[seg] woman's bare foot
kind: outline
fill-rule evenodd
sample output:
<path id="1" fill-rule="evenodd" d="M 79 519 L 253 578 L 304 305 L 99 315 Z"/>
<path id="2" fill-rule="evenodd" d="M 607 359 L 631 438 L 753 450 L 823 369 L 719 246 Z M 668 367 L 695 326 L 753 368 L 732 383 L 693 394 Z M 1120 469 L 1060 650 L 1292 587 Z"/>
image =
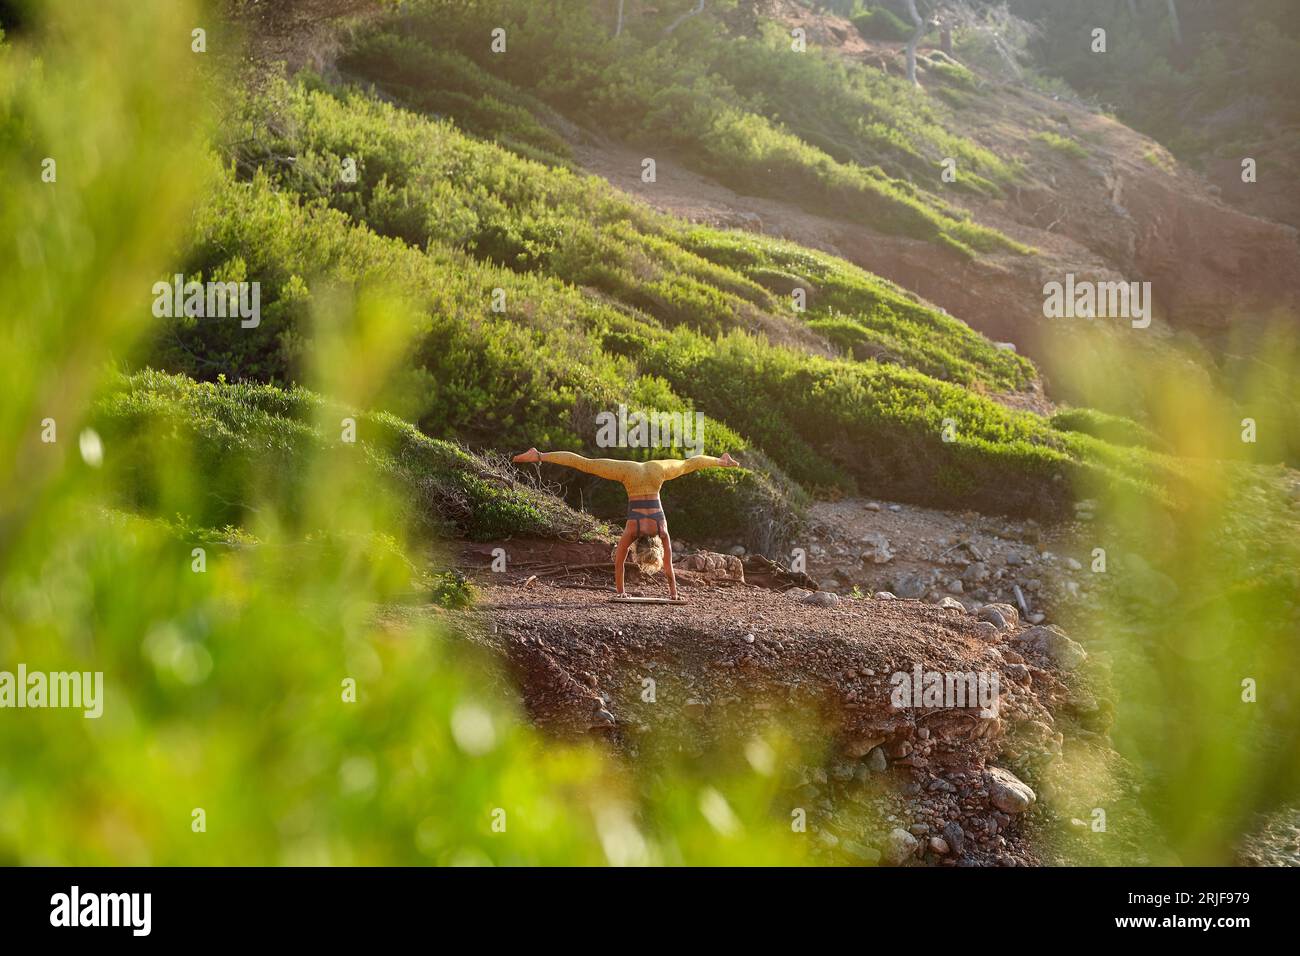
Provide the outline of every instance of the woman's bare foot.
<path id="1" fill-rule="evenodd" d="M 512 461 L 516 463 L 535 463 L 540 462 L 541 458 L 540 454 L 535 447 L 523 453 L 514 456 Z"/>
<path id="2" fill-rule="evenodd" d="M 729 452 L 724 452 L 724 453 L 719 460 L 721 465 L 725 467 L 732 467 L 739 466 L 739 462 L 731 456 Z"/>

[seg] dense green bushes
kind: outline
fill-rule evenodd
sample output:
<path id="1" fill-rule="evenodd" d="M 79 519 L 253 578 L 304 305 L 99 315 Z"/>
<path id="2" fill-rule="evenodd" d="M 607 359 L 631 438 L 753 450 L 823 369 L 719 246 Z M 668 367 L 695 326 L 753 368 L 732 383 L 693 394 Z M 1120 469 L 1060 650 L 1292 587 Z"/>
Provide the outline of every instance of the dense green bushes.
<path id="1" fill-rule="evenodd" d="M 1128 418 L 1086 408 L 1072 408 L 1055 413 L 1050 419 L 1051 426 L 1061 431 L 1087 434 L 1117 446 L 1141 447 L 1165 451 L 1167 444 L 1147 428 Z"/>
<path id="2" fill-rule="evenodd" d="M 468 55 L 488 77 L 479 86 L 492 102 L 530 100 L 533 94 L 585 124 L 649 148 L 667 145 L 689 162 L 739 189 L 799 202 L 826 213 L 860 220 L 880 230 L 943 243 L 967 254 L 993 250 L 1030 251 L 1000 233 L 970 221 L 967 213 L 939 198 L 938 162 L 947 155 L 959 158 L 970 172 L 958 188 L 996 192 L 1014 171 L 986 150 L 943 129 L 936 106 L 905 84 L 865 68 L 847 66 L 820 53 L 792 54 L 788 38 L 770 30 L 760 38 L 732 37 L 708 13 L 669 41 L 631 31 L 615 41 L 582 5 L 550 2 L 520 6 L 491 2 L 470 6 L 435 2 L 364 39 L 344 63 L 414 108 L 430 110 L 430 103 L 478 81 L 459 59 Z M 485 123 L 476 110 L 467 112 L 466 123 L 504 141 L 539 143 L 532 120 L 508 131 L 504 113 Z M 505 54 L 493 54 L 484 39 L 498 26 L 510 37 Z M 429 49 L 420 54 L 412 34 Z"/>
<path id="3" fill-rule="evenodd" d="M 341 98 L 295 86 L 253 106 L 238 137 L 241 170 L 264 169 L 280 187 L 326 202 L 378 231 L 417 246 L 453 246 L 516 271 L 545 272 L 574 285 L 592 287 L 671 326 L 683 324 L 708 334 L 746 327 L 789 339 L 793 324 L 834 314 L 859 323 L 879 347 L 920 370 L 955 381 L 1004 390 L 1024 388 L 1034 377 L 1026 360 L 1000 351 L 962 323 L 910 299 L 894 287 L 840 260 L 769 239 L 678 224 L 633 205 L 601 181 L 519 159 L 448 128 L 351 92 Z M 795 313 L 788 289 L 770 279 L 783 271 L 815 293 L 808 314 Z M 342 184 L 336 175 L 346 157 L 357 163 L 357 182 Z M 292 165 L 273 161 L 284 154 L 298 157 Z"/>
<path id="4" fill-rule="evenodd" d="M 487 72 L 458 51 L 432 49 L 412 38 L 389 33 L 365 35 L 340 58 L 340 67 L 381 84 L 408 104 L 426 114 L 445 115 L 474 135 L 500 144 L 526 157 L 562 166 L 572 158 L 568 142 L 535 117 L 547 110 L 541 102 Z"/>
<path id="5" fill-rule="evenodd" d="M 1072 88 L 1111 106 L 1127 123 L 1152 136 L 1179 156 L 1227 156 L 1236 160 L 1276 137 L 1279 130 L 1297 125 L 1294 91 L 1300 82 L 1300 21 L 1293 0 L 1241 0 L 1227 5 L 1216 0 L 1178 0 L 1183 42 L 1176 42 L 1166 4 L 1152 3 L 1130 8 L 1129 4 L 1089 5 L 1070 0 L 1011 0 L 1010 10 L 1037 25 L 1029 49 L 1044 71 L 1067 81 Z M 1100 58 L 1078 37 L 1097 27 L 1107 30 L 1110 53 Z"/>
<path id="6" fill-rule="evenodd" d="M 599 181 L 534 163 L 436 122 L 366 98 L 285 86 L 246 110 L 234 162 L 244 182 L 225 171 L 198 215 L 186 272 L 263 281 L 263 320 L 257 330 L 209 321 L 174 320 L 160 336 L 155 358 L 166 367 L 208 379 L 222 372 L 282 383 L 303 380 L 302 357 L 312 350 L 308 315 L 330 296 L 382 282 L 408 299 L 415 331 L 405 371 L 388 384 L 381 406 L 416 421 L 424 431 L 482 447 L 562 447 L 594 453 L 594 413 L 620 405 L 706 412 L 708 451 L 761 449 L 772 466 L 744 477 L 698 476 L 709 492 L 681 497 L 711 504 L 692 520 L 699 534 L 763 539 L 753 514 L 772 514 L 776 529 L 796 528 L 802 493 L 783 473 L 810 489 L 862 490 L 930 503 L 1012 512 L 1060 510 L 1069 498 L 1073 467 L 1101 456 L 1033 416 L 1014 414 L 962 386 L 989 392 L 1026 388 L 1034 379 L 1033 365 L 887 283 L 832 257 L 772 239 L 678 224 L 629 203 Z M 855 357 L 830 363 L 795 347 L 801 325 Z M 334 178 L 345 156 L 356 160 L 356 183 Z M 806 311 L 796 312 L 791 290 L 806 289 Z M 943 442 L 944 418 L 956 422 L 956 442 Z M 588 503 L 592 486 L 578 479 L 571 487 Z M 1124 461 L 1097 463 L 1102 473 L 1122 472 Z"/>
<path id="7" fill-rule="evenodd" d="M 1017 416 L 958 385 L 989 391 L 1025 389 L 1035 379 L 1032 365 L 895 287 L 830 256 L 761 237 L 683 226 L 630 203 L 598 180 L 529 160 L 355 92 L 339 95 L 316 83 L 282 86 L 242 111 L 233 154 L 241 182 L 227 178 L 201 215 L 188 268 L 205 276 L 261 277 L 266 305 L 259 334 L 181 320 L 162 341 L 164 364 L 207 378 L 219 371 L 282 382 L 298 381 L 311 332 L 304 320 L 319 293 L 309 279 L 357 287 L 380 281 L 397 285 L 412 303 L 419 327 L 406 376 L 391 387 L 386 406 L 415 419 L 426 432 L 491 447 L 546 446 L 592 451 L 591 414 L 622 402 L 667 410 L 698 408 L 711 418 L 710 450 L 763 448 L 774 468 L 742 477 L 698 476 L 723 506 L 690 518 L 701 533 L 754 535 L 743 515 L 772 508 L 791 515 L 784 471 L 810 489 L 860 490 L 931 503 L 1043 514 L 1064 507 L 1073 466 L 1092 453 L 1034 416 Z M 503 109 L 456 118 L 518 152 L 561 154 L 543 127 L 521 123 L 543 107 L 470 59 L 392 35 L 376 34 L 358 44 L 347 65 L 433 113 L 432 91 L 486 90 Z M 801 66 L 776 72 L 796 78 L 772 94 L 776 100 L 822 83 L 870 102 L 884 99 L 861 77 L 852 80 Z M 826 362 L 748 336 L 756 329 L 793 343 L 802 324 L 843 351 L 850 362 Z M 756 114 L 734 110 L 735 148 L 761 149 L 767 128 Z M 741 88 L 759 85 L 737 48 L 710 51 Z M 748 55 L 778 56 L 776 45 L 746 40 Z M 631 85 L 604 84 L 600 96 L 636 96 Z M 793 139 L 789 176 L 808 170 Z M 355 163 L 355 182 L 339 176 L 345 158 Z M 934 202 L 914 189 L 907 195 L 928 211 Z M 954 441 L 941 438 L 946 418 L 955 428 Z M 804 289 L 804 309 L 796 308 L 793 290 Z"/>
<path id="8" fill-rule="evenodd" d="M 233 156 L 198 213 L 184 268 L 189 277 L 241 277 L 262 282 L 263 317 L 256 330 L 218 321 L 171 320 L 157 339 L 151 361 L 198 378 L 244 377 L 285 384 L 305 380 L 313 347 L 312 315 L 332 301 L 381 285 L 401 295 L 414 329 L 403 372 L 387 381 L 379 406 L 416 422 L 424 432 L 482 448 L 551 447 L 594 452 L 594 414 L 618 406 L 705 412 L 707 451 L 736 450 L 764 467 L 738 476 L 707 473 L 691 480 L 706 490 L 683 496 L 682 533 L 769 542 L 797 526 L 802 493 L 784 474 L 810 489 L 863 491 L 933 504 L 1049 514 L 1069 501 L 1071 475 L 1090 460 L 1102 474 L 1122 475 L 1129 462 L 1075 441 L 1035 416 L 1015 414 L 962 386 L 988 392 L 1022 388 L 1033 382 L 1033 366 L 896 288 L 837 259 L 774 240 L 680 224 L 630 203 L 600 181 L 535 163 L 436 122 L 354 94 L 288 85 L 255 102 L 232 124 Z M 858 359 L 816 359 L 796 344 L 819 332 Z M 507 510 L 472 533 L 510 532 L 513 519 Z M 570 502 L 589 502 L 591 485 L 575 480 Z M 345 157 L 356 163 L 355 183 L 339 176 Z M 791 291 L 807 289 L 806 311 L 796 311 Z M 955 442 L 941 439 L 945 417 L 955 423 Z"/>
<path id="9" fill-rule="evenodd" d="M 872 7 L 852 17 L 851 21 L 865 39 L 889 42 L 900 42 L 908 40 L 913 32 L 911 28 L 892 12 L 882 7 Z"/>
<path id="10" fill-rule="evenodd" d="M 285 384 L 302 379 L 312 333 L 306 315 L 334 292 L 382 284 L 410 297 L 417 333 L 407 376 L 391 384 L 388 400 L 393 410 L 416 419 L 431 434 L 455 434 L 496 445 L 518 444 L 531 437 L 536 443 L 571 444 L 579 440 L 569 417 L 577 394 L 602 408 L 628 390 L 636 376 L 631 367 L 604 356 L 583 337 L 583 315 L 594 310 L 582 297 L 554 282 L 518 275 L 435 245 L 423 252 L 349 223 L 341 213 L 272 189 L 269 180 L 261 174 L 248 183 L 221 180 L 198 212 L 186 269 L 189 276 L 218 274 L 233 260 L 262 284 L 263 320 L 255 330 L 213 320 L 173 319 L 159 336 L 152 361 L 206 380 L 220 373 Z M 491 310 L 494 288 L 506 288 L 507 313 L 497 314 Z"/>
<path id="11" fill-rule="evenodd" d="M 593 538 L 607 533 L 610 527 L 531 485 L 528 471 L 476 457 L 452 443 L 430 438 L 390 413 L 351 413 L 302 388 L 285 389 L 248 383 L 196 382 L 183 376 L 147 371 L 120 378 L 97 405 L 91 422 L 110 449 L 106 482 L 121 507 L 147 514 L 168 515 L 170 501 L 181 496 L 204 503 L 177 517 L 185 537 L 234 543 L 259 521 L 254 512 L 271 506 L 280 522 L 295 524 L 313 479 L 361 460 L 364 472 L 383 484 L 403 507 L 396 517 L 420 542 L 447 536 L 486 540 L 518 536 Z M 766 551 L 779 546 L 799 527 L 807 496 L 759 452 L 745 462 L 758 468 L 702 472 L 679 480 L 663 493 L 677 525 L 695 539 L 735 538 Z M 575 474 L 546 475 L 572 481 L 572 497 L 588 509 L 620 526 L 626 509 L 622 488 Z M 358 426 L 355 447 L 339 440 L 335 424 L 351 414 Z M 172 485 L 178 472 L 205 476 L 202 494 Z M 317 529 L 299 528 L 306 537 L 318 534 Z"/>
<path id="12" fill-rule="evenodd" d="M 779 462 L 790 475 L 813 489 L 869 490 L 873 493 L 934 505 L 967 507 L 988 512 L 1054 514 L 1066 509 L 1085 454 L 1084 447 L 1050 428 L 1039 416 L 1010 410 L 965 389 L 887 365 L 864 365 L 807 357 L 771 348 L 737 333 L 713 343 L 692 341 L 680 332 L 652 347 L 645 357 L 646 365 L 679 388 L 690 385 L 693 395 L 730 421 L 744 417 L 748 434 Z M 1103 467 L 1118 478 L 1123 468 L 1118 458 Z"/>
<path id="13" fill-rule="evenodd" d="M 237 322 L 172 319 L 156 340 L 149 362 L 201 378 L 254 378 L 284 384 L 300 380 L 306 372 L 300 359 L 313 349 L 309 310 L 340 289 L 382 283 L 399 289 L 412 303 L 418 328 L 405 375 L 389 383 L 385 406 L 415 419 L 428 434 L 452 436 L 478 447 L 523 448 L 532 445 L 593 451 L 594 412 L 626 402 L 630 407 L 689 412 L 691 406 L 661 381 L 638 373 L 632 361 L 602 351 L 587 333 L 609 321 L 624 322 L 624 316 L 553 280 L 518 274 L 432 245 L 423 252 L 350 223 L 343 214 L 316 201 L 304 204 L 273 188 L 260 172 L 249 183 L 221 180 L 197 215 L 188 276 L 231 273 L 226 262 L 239 261 L 239 275 L 262 281 L 263 318 L 257 329 L 242 329 Z M 720 533 L 748 537 L 754 501 L 763 502 L 784 529 L 798 526 L 797 499 L 780 491 L 780 475 L 748 475 L 744 487 L 751 501 L 731 507 L 727 498 L 717 500 L 708 524 Z M 708 421 L 705 440 L 708 450 L 745 449 L 746 441 L 716 420 Z M 529 533 L 528 521 L 513 527 L 507 514 L 474 532 Z M 494 287 L 507 289 L 507 313 L 495 314 L 490 307 Z M 653 335 L 657 327 L 641 318 L 638 326 Z M 319 280 L 311 291 L 303 276 Z"/>
<path id="14" fill-rule="evenodd" d="M 98 403 L 91 421 L 112 453 L 106 460 L 109 483 L 123 506 L 147 513 L 167 515 L 169 499 L 189 490 L 171 487 L 178 473 L 203 477 L 202 511 L 186 515 L 187 522 L 204 528 L 249 527 L 257 521 L 251 509 L 273 506 L 280 520 L 294 523 L 313 477 L 359 457 L 372 480 L 384 483 L 403 506 L 402 523 L 420 539 L 453 536 L 488 539 L 520 535 L 592 537 L 605 531 L 592 517 L 574 512 L 553 497 L 522 484 L 453 444 L 428 437 L 390 413 L 351 412 L 301 388 L 285 389 L 248 383 L 196 382 L 183 376 L 146 371 L 121 378 Z M 356 443 L 343 442 L 338 424 L 346 416 L 356 421 Z"/>
<path id="15" fill-rule="evenodd" d="M 971 140 L 948 130 L 946 113 L 930 96 L 900 79 L 818 50 L 792 57 L 787 35 L 770 24 L 758 39 L 738 39 L 711 50 L 713 68 L 733 86 L 753 108 L 842 163 L 880 169 L 940 211 L 949 212 L 938 193 L 954 187 L 995 195 L 1016 179 L 1018 168 Z M 942 185 L 938 174 L 939 162 L 946 157 L 956 158 L 969 175 L 955 184 Z"/>
<path id="16" fill-rule="evenodd" d="M 789 243 L 697 228 L 684 235 L 684 243 L 694 252 L 732 268 L 778 295 L 789 298 L 795 289 L 803 289 L 807 299 L 805 314 L 810 326 L 826 335 L 836 345 L 860 359 L 886 355 L 890 360 L 949 381 L 1010 391 L 1026 388 L 1037 378 L 1032 363 L 1015 353 L 998 349 L 991 341 L 942 311 L 921 303 L 896 286 L 832 256 Z"/>

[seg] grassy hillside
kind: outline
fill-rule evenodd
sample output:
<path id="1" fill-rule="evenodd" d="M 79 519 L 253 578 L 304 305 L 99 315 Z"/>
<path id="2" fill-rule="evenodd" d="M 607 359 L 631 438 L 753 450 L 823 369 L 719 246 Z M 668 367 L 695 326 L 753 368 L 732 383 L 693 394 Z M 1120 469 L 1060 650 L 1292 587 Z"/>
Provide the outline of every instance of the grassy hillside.
<path id="1" fill-rule="evenodd" d="M 938 242 L 972 255 L 987 251 L 1031 251 L 997 231 L 974 223 L 944 190 L 997 194 L 1016 179 L 1016 167 L 945 127 L 946 108 L 894 78 L 813 50 L 793 51 L 790 37 L 770 24 L 751 35 L 731 29 L 722 13 L 708 9 L 665 38 L 668 12 L 643 11 L 617 39 L 583 0 L 551 0 L 523 5 L 493 0 L 471 6 L 433 0 L 363 37 L 340 61 L 345 70 L 374 81 L 409 107 L 455 116 L 468 131 L 542 158 L 564 158 L 566 150 L 539 120 L 538 100 L 567 117 L 655 153 L 665 149 L 738 190 L 778 198 L 863 223 L 885 232 Z M 953 157 L 964 171 L 958 185 L 941 182 L 940 163 Z M 491 30 L 505 29 L 506 51 L 491 50 Z"/>
<path id="2" fill-rule="evenodd" d="M 329 290 L 381 283 L 401 290 L 416 328 L 409 357 L 386 387 L 382 407 L 416 422 L 424 432 L 482 448 L 565 447 L 595 451 L 593 415 L 624 402 L 634 408 L 703 411 L 708 417 L 707 448 L 743 451 L 758 465 L 737 489 L 734 477 L 709 472 L 691 479 L 736 505 L 679 514 L 703 535 L 739 535 L 771 547 L 798 525 L 800 490 L 854 492 L 998 512 L 1053 514 L 1067 509 L 1075 480 L 1097 472 L 1119 480 L 1145 480 L 1149 461 L 999 405 L 988 394 L 1027 387 L 1035 380 L 1033 365 L 887 283 L 833 257 L 774 240 L 687 225 L 649 212 L 595 178 L 546 165 L 467 135 L 449 121 L 420 116 L 353 90 L 336 90 L 308 81 L 277 86 L 246 103 L 233 123 L 228 156 L 196 218 L 193 241 L 181 266 L 188 276 L 261 281 L 263 317 L 259 328 L 181 318 L 166 325 L 147 361 L 203 380 L 224 375 L 283 384 L 301 381 L 313 334 L 307 317 Z M 666 496 L 684 501 L 697 497 L 685 482 Z M 355 183 L 339 175 L 347 158 L 356 163 Z M 797 309 L 793 290 L 805 291 L 806 309 Z"/>
<path id="3" fill-rule="evenodd" d="M 256 511 L 269 505 L 291 526 L 300 520 L 311 479 L 346 456 L 361 458 L 362 470 L 387 488 L 404 509 L 394 518 L 425 542 L 441 537 L 495 538 L 513 534 L 590 538 L 606 530 L 589 515 L 574 512 L 557 499 L 519 480 L 506 466 L 470 454 L 451 443 L 428 437 L 392 414 L 351 411 L 306 390 L 245 383 L 197 382 L 184 376 L 148 371 L 117 379 L 94 408 L 90 423 L 115 452 L 107 463 L 109 487 L 119 494 L 120 506 L 147 513 L 170 514 L 169 499 L 177 496 L 170 473 L 178 461 L 205 479 L 201 495 L 186 487 L 186 499 L 202 502 L 185 519 L 198 528 L 249 528 L 257 523 Z M 343 440 L 343 419 L 355 421 L 355 442 Z"/>

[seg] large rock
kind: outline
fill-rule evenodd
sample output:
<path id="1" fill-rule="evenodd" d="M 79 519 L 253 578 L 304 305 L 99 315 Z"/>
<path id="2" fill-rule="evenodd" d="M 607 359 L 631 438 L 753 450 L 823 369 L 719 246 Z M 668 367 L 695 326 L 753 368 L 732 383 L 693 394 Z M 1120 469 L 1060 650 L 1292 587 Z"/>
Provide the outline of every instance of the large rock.
<path id="1" fill-rule="evenodd" d="M 959 856 L 964 854 L 965 846 L 965 835 L 960 823 L 950 819 L 943 827 L 943 838 L 953 853 Z"/>
<path id="2" fill-rule="evenodd" d="M 845 753 L 854 758 L 860 758 L 865 756 L 884 742 L 885 738 L 881 737 L 857 737 L 846 742 L 844 746 Z"/>
<path id="3" fill-rule="evenodd" d="M 697 573 L 710 580 L 723 579 L 744 582 L 744 566 L 739 557 L 707 551 L 699 551 L 674 563 L 675 570 Z"/>
<path id="4" fill-rule="evenodd" d="M 845 840 L 843 846 L 844 851 L 849 855 L 870 865 L 875 865 L 880 861 L 881 856 L 880 852 L 872 848 L 851 840 Z"/>
<path id="5" fill-rule="evenodd" d="M 1047 658 L 1063 670 L 1071 670 L 1077 667 L 1087 659 L 1087 654 L 1083 647 L 1071 639 L 1055 625 L 1042 625 L 1032 627 L 1016 636 L 1014 640 L 1019 647 L 1029 650 Z"/>
<path id="6" fill-rule="evenodd" d="M 893 559 L 895 555 L 886 536 L 878 532 L 869 532 L 864 537 L 863 542 L 864 546 L 861 556 L 861 561 L 867 563 L 884 564 Z"/>
<path id="7" fill-rule="evenodd" d="M 1005 768 L 992 767 L 985 770 L 985 782 L 990 796 L 990 800 L 997 809 L 1009 814 L 1018 814 L 1026 811 L 1036 802 L 1036 795 L 1030 787 Z"/>
<path id="8" fill-rule="evenodd" d="M 1019 621 L 1019 615 L 1017 610 L 1014 606 L 1004 603 L 991 603 L 983 606 L 977 616 L 981 620 L 987 620 L 1002 629 L 1016 626 Z"/>
<path id="9" fill-rule="evenodd" d="M 886 862 L 892 865 L 899 865 L 909 859 L 915 852 L 919 842 L 911 833 L 901 828 L 895 828 L 888 835 L 885 842 L 884 855 Z"/>

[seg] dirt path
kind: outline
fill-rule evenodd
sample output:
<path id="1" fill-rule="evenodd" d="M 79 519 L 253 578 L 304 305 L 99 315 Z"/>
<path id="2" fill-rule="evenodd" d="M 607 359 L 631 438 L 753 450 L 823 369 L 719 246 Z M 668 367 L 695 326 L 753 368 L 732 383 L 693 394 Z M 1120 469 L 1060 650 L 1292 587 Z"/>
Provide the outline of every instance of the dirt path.
<path id="1" fill-rule="evenodd" d="M 1098 583 L 1090 568 L 1092 550 L 1102 532 L 1093 526 L 1087 507 L 1079 509 L 1080 520 L 1053 524 L 966 512 L 954 512 L 874 499 L 852 498 L 812 504 L 806 533 L 793 544 L 790 554 L 764 555 L 788 568 L 796 565 L 795 547 L 803 550 L 803 571 L 811 580 L 807 585 L 845 596 L 891 592 L 903 599 L 923 599 L 933 605 L 948 596 L 974 611 L 986 603 L 1013 604 L 1029 623 L 1054 623 L 1067 620 L 1091 601 Z M 489 568 L 495 548 L 504 549 L 511 569 L 555 580 L 612 583 L 609 545 L 517 540 L 462 545 L 455 563 L 465 570 Z M 679 566 L 683 558 L 699 549 L 732 553 L 744 551 L 731 540 L 691 540 L 685 529 L 673 539 Z M 646 586 L 663 590 L 662 578 L 655 578 Z"/>

